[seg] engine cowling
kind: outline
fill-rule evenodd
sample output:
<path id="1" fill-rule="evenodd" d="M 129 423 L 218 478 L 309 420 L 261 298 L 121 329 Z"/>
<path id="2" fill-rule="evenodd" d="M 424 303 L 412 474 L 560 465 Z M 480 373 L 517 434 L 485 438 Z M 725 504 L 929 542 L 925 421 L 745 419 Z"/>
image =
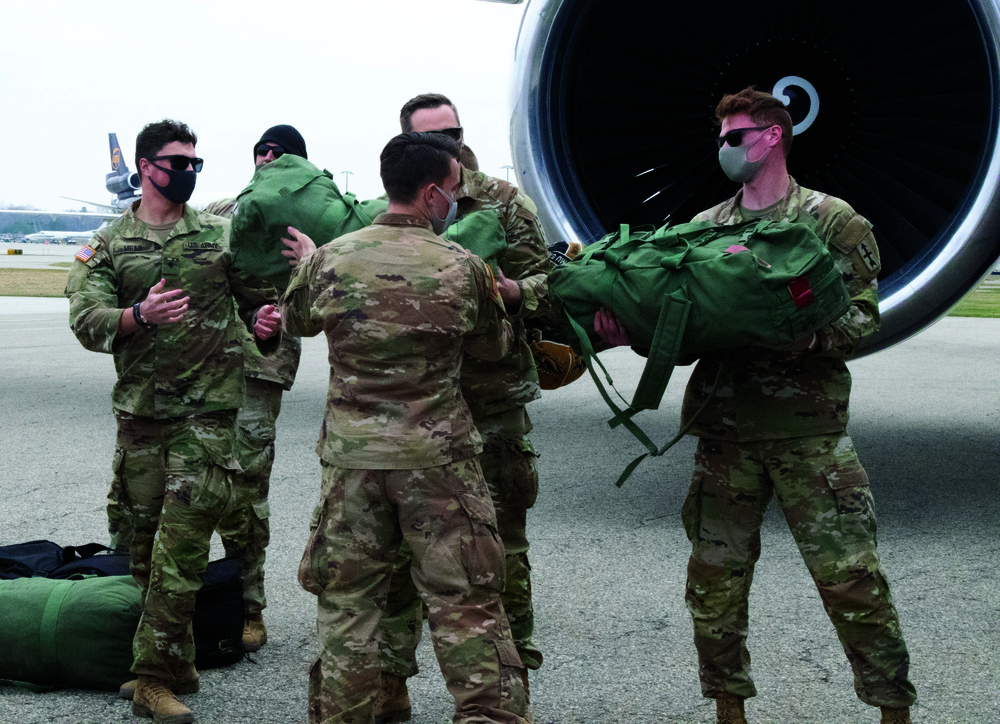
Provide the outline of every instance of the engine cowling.
<path id="1" fill-rule="evenodd" d="M 537 204 L 549 238 L 590 242 L 622 223 L 659 225 L 670 219 L 679 223 L 731 196 L 737 188 L 718 168 L 714 108 L 722 95 L 752 85 L 785 99 L 796 127 L 788 169 L 801 185 L 842 197 L 873 223 L 883 265 L 880 281 L 882 329 L 865 344 L 866 353 L 898 343 L 936 321 L 994 267 L 1000 254 L 1000 12 L 997 0 L 932 0 L 877 3 L 855 0 L 826 4 L 771 0 L 745 4 L 651 3 L 634 0 L 529 0 L 518 39 L 511 137 L 517 178 Z"/>

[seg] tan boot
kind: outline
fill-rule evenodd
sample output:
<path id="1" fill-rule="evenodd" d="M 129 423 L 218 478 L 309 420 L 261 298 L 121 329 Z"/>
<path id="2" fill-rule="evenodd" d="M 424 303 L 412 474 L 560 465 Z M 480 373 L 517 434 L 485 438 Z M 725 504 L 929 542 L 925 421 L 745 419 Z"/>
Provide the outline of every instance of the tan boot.
<path id="1" fill-rule="evenodd" d="M 881 707 L 881 717 L 880 724 L 913 724 L 909 712 L 909 707 L 896 708 L 888 707 Z"/>
<path id="2" fill-rule="evenodd" d="M 747 719 L 745 718 L 744 701 L 742 697 L 727 693 L 723 693 L 716 696 L 717 724 L 747 724 Z"/>
<path id="3" fill-rule="evenodd" d="M 155 724 L 189 724 L 195 721 L 193 712 L 181 703 L 163 680 L 154 677 L 139 675 L 132 705 L 132 714 L 153 719 Z"/>
<path id="4" fill-rule="evenodd" d="M 199 689 L 199 675 L 195 667 L 194 663 L 189 663 L 178 677 L 170 686 L 174 694 L 180 695 L 193 694 L 198 693 Z M 132 700 L 139 680 L 135 679 L 122 685 L 119 690 L 119 697 L 128 700 Z"/>
<path id="5" fill-rule="evenodd" d="M 373 712 L 375 716 L 375 724 L 395 724 L 411 721 L 411 705 L 407 688 L 406 679 L 382 671 L 380 689 L 374 701 Z"/>
<path id="6" fill-rule="evenodd" d="M 245 623 L 242 641 L 245 651 L 250 652 L 254 652 L 258 650 L 267 643 L 267 631 L 262 619 L 262 614 L 258 612 L 249 616 Z"/>

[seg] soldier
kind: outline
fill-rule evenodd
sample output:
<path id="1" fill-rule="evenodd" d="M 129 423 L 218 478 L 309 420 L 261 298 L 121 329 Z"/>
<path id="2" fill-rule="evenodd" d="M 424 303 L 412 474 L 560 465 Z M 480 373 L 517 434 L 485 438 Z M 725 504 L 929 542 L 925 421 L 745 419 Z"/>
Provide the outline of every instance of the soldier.
<path id="1" fill-rule="evenodd" d="M 747 646 L 749 589 L 760 550 L 760 525 L 772 495 L 777 498 L 853 670 L 857 696 L 868 705 L 881 707 L 881 724 L 908 724 L 916 693 L 908 677 L 909 659 L 895 608 L 877 555 L 873 501 L 866 473 L 846 432 L 851 378 L 845 363 L 879 324 L 876 276 L 880 266 L 871 224 L 840 199 L 800 187 L 787 172 L 786 160 L 792 141 L 792 121 L 780 100 L 751 88 L 723 97 L 715 112 L 721 125 L 719 160 L 728 177 L 743 186 L 734 197 L 694 217 L 725 226 L 761 218 L 809 224 L 833 251 L 853 302 L 848 313 L 784 351 L 755 348 L 702 357 L 689 380 L 681 413 L 684 427 L 711 395 L 721 365 L 718 387 L 690 432 L 699 438 L 693 480 L 681 514 L 692 549 L 688 570 L 686 601 L 693 619 L 703 696 L 715 699 L 719 724 L 745 724 L 744 699 L 755 695 Z M 627 335 L 608 314 L 599 314 L 594 328 L 610 343 L 627 342 Z"/>
<path id="2" fill-rule="evenodd" d="M 240 557 L 244 583 L 244 600 L 246 615 L 243 637 L 244 650 L 254 652 L 267 642 L 267 632 L 261 612 L 267 605 L 264 587 L 265 550 L 270 540 L 268 491 L 275 452 L 276 420 L 280 412 L 282 394 L 293 386 L 301 354 L 301 339 L 285 334 L 274 353 L 262 356 L 249 332 L 241 329 L 246 397 L 237 414 L 237 458 L 243 471 L 234 474 L 234 504 L 232 510 L 219 524 L 217 528 L 228 556 Z M 289 125 L 277 125 L 265 131 L 253 148 L 255 167 L 260 168 L 287 153 L 307 158 L 305 142 L 298 130 Z M 236 198 L 215 201 L 206 207 L 205 212 L 231 219 L 236 205 Z"/>
<path id="3" fill-rule="evenodd" d="M 143 194 L 123 216 L 95 234 L 93 241 L 78 252 L 67 282 L 71 328 L 85 348 L 113 354 L 118 377 L 112 397 L 119 431 L 113 469 L 123 488 L 134 531 L 129 547 L 131 572 L 142 591 L 143 611 L 134 641 L 134 671 L 139 678 L 123 687 L 125 697 L 134 696 L 133 713 L 176 724 L 194 721 L 193 714 L 174 695 L 198 691 L 191 620 L 201 575 L 207 567 L 211 533 L 232 500 L 232 473 L 240 468 L 234 456 L 235 412 L 243 397 L 242 363 L 232 299 L 237 297 L 241 318 L 261 340 L 273 337 L 280 327 L 280 317 L 271 303 L 275 295 L 240 275 L 230 260 L 228 222 L 197 211 L 187 205 L 203 162 L 195 156 L 196 135 L 183 123 L 166 120 L 145 126 L 136 139 L 136 158 Z"/>
<path id="4" fill-rule="evenodd" d="M 534 626 L 526 522 L 527 510 L 533 506 L 538 492 L 537 454 L 527 435 L 532 427 L 525 405 L 540 397 L 539 383 L 523 320 L 549 315 L 546 278 L 551 266 L 544 237 L 533 202 L 513 185 L 462 166 L 462 184 L 457 197 L 457 220 L 482 210 L 495 214 L 506 235 L 506 248 L 498 257 L 498 266 L 506 278 L 505 301 L 516 338 L 510 353 L 497 363 L 467 358 L 461 368 L 461 388 L 484 443 L 479 461 L 492 496 L 506 559 L 507 581 L 502 598 L 520 658 L 524 664 L 524 687 L 528 687 L 527 669 L 539 669 L 544 658 L 532 639 Z M 405 545 L 394 573 L 382 629 L 382 690 L 375 709 L 384 722 L 408 721 L 410 705 L 405 679 L 417 673 L 415 651 L 422 632 L 421 605 L 409 568 L 409 555 Z M 413 97 L 401 109 L 400 120 L 402 131 L 438 132 L 450 136 L 462 146 L 464 136 L 455 106 L 444 95 L 430 94 Z"/>
<path id="5" fill-rule="evenodd" d="M 389 200 L 388 213 L 378 216 L 371 227 L 338 238 L 318 250 L 308 237 L 294 231 L 288 256 L 297 262 L 282 306 L 287 332 L 307 336 L 327 334 L 331 372 L 327 407 L 318 449 L 323 469 L 321 502 L 314 514 L 299 572 L 301 586 L 318 596 L 318 625 L 323 651 L 310 670 L 309 721 L 330 724 L 369 724 L 379 687 L 380 665 L 377 634 L 395 557 L 404 538 L 412 549 L 414 581 L 430 612 L 436 654 L 456 707 L 454 722 L 526 722 L 527 711 L 517 655 L 500 599 L 505 566 L 492 503 L 476 457 L 483 447 L 457 383 L 464 352 L 495 362 L 507 352 L 513 336 L 488 265 L 440 236 L 453 219 L 460 178 L 457 144 L 440 134 L 409 133 L 393 138 L 381 153 L 381 175 Z"/>

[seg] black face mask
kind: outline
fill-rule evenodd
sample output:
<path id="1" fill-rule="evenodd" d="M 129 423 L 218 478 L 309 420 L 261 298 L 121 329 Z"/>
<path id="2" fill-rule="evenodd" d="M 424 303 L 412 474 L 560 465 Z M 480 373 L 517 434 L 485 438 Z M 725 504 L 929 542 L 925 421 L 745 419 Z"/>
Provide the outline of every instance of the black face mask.
<path id="1" fill-rule="evenodd" d="M 170 202 L 178 205 L 186 203 L 192 195 L 195 188 L 198 173 L 192 170 L 178 171 L 156 167 L 168 175 L 169 181 L 167 185 L 161 186 L 150 177 L 151 184 Z"/>

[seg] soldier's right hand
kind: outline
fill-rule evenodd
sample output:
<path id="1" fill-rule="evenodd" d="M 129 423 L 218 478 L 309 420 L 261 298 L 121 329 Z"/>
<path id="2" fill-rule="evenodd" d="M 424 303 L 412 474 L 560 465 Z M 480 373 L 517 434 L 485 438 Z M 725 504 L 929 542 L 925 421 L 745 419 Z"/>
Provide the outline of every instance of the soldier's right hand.
<path id="1" fill-rule="evenodd" d="M 150 289 L 145 300 L 141 301 L 140 312 L 144 319 L 151 324 L 164 324 L 177 322 L 183 319 L 188 306 L 189 296 L 179 296 L 185 293 L 180 289 L 164 290 L 166 283 L 162 277 L 159 282 Z"/>

